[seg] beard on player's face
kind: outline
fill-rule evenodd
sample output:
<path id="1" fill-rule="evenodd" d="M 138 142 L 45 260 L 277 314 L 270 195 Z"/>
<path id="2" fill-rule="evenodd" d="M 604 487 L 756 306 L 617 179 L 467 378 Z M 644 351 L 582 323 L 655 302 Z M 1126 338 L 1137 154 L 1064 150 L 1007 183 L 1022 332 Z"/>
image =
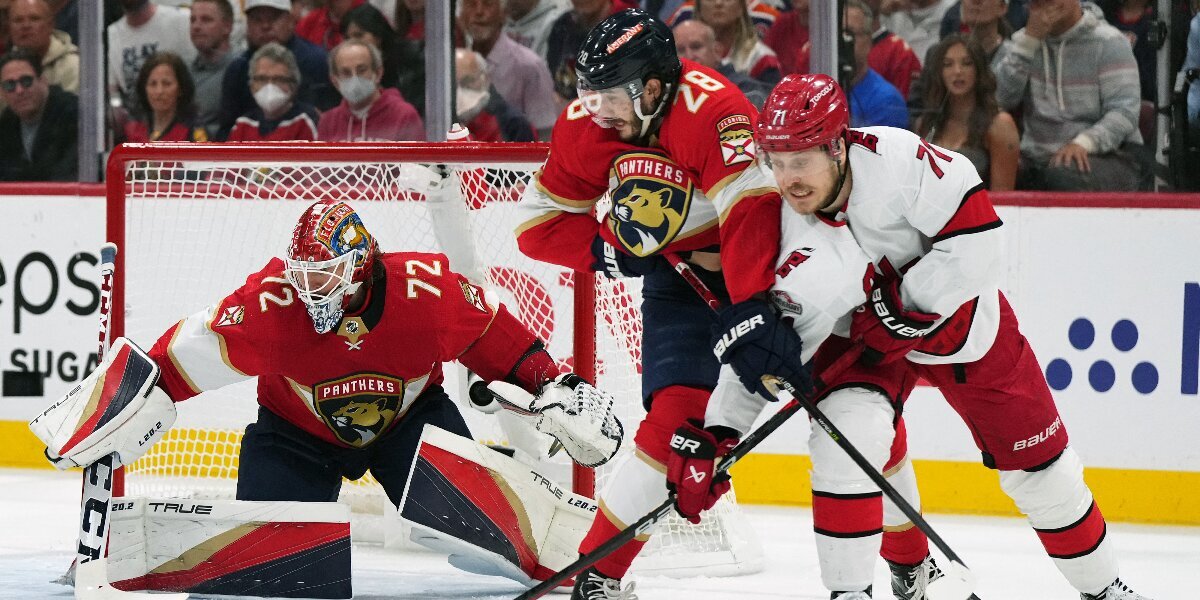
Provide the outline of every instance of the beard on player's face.
<path id="1" fill-rule="evenodd" d="M 782 198 L 794 212 L 801 214 L 811 214 L 824 209 L 831 205 L 835 199 L 839 175 L 837 159 L 829 155 L 827 151 L 815 148 L 801 152 L 770 153 L 769 158 L 773 166 L 774 176 Z"/>

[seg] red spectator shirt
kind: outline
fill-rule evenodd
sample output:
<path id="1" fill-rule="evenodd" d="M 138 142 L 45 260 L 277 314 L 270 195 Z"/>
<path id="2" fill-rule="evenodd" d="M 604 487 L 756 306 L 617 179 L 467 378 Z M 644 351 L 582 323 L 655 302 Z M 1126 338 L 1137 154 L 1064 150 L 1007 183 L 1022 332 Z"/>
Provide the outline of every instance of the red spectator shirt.
<path id="1" fill-rule="evenodd" d="M 238 118 L 227 140 L 231 142 L 248 141 L 312 141 L 318 139 L 317 113 L 312 107 L 296 103 L 277 121 L 268 121 L 264 119 L 261 109 L 257 108 Z"/>
<path id="2" fill-rule="evenodd" d="M 326 50 L 332 49 L 343 41 L 340 24 L 335 22 L 329 17 L 329 7 L 321 7 L 311 11 L 296 23 L 295 34 Z M 347 10 L 363 4 L 366 0 L 352 0 L 351 4 Z"/>
<path id="3" fill-rule="evenodd" d="M 124 141 L 132 143 L 140 143 L 156 141 L 189 142 L 208 142 L 207 132 L 202 128 L 196 127 L 194 128 L 182 122 L 176 121 L 164 132 L 157 137 L 152 136 L 147 123 L 140 121 L 130 121 L 125 123 L 124 132 Z"/>

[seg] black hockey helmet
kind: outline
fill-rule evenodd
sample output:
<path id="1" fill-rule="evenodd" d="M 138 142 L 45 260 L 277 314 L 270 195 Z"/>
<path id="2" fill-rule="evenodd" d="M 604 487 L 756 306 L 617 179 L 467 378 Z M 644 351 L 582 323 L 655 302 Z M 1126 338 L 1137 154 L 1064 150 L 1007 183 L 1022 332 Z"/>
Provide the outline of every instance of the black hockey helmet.
<path id="1" fill-rule="evenodd" d="M 634 112 L 642 122 L 640 136 L 645 137 L 655 120 L 662 116 L 677 90 L 682 69 L 671 30 L 661 21 L 642 9 L 628 9 L 612 14 L 592 29 L 581 46 L 576 61 L 577 87 L 584 106 L 600 126 L 606 126 L 603 118 L 599 118 L 601 99 L 597 92 L 621 89 L 633 100 Z M 639 100 L 649 79 L 657 79 L 663 84 L 663 93 L 649 114 L 644 114 Z"/>
<path id="2" fill-rule="evenodd" d="M 581 46 L 577 56 L 576 69 L 579 88 L 589 90 L 602 90 L 616 87 L 635 80 L 643 83 L 650 78 L 656 78 L 673 87 L 677 84 L 682 69 L 671 30 L 661 21 L 642 9 L 627 9 L 612 14 L 592 29 Z"/>

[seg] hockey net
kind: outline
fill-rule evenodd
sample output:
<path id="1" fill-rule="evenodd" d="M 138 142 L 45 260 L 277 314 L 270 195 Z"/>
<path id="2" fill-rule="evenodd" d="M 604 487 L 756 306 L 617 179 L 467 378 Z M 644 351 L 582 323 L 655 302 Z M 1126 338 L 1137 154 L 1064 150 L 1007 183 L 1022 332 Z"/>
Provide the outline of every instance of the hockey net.
<path id="1" fill-rule="evenodd" d="M 113 317 L 114 335 L 126 335 L 146 349 L 174 322 L 224 297 L 286 248 L 293 226 L 306 206 L 320 198 L 350 201 L 385 250 L 445 252 L 453 269 L 482 284 L 493 302 L 501 302 L 547 344 L 551 354 L 616 397 L 618 414 L 627 426 L 623 454 L 633 449 L 632 437 L 644 413 L 640 395 L 640 282 L 635 279 L 610 281 L 529 259 L 516 248 L 516 201 L 547 153 L 543 144 L 296 144 L 241 145 L 190 144 L 122 146 L 113 153 L 108 166 L 108 238 L 119 245 Z M 143 458 L 125 469 L 125 493 L 137 496 L 233 498 L 242 430 L 257 417 L 255 381 L 249 380 L 182 402 L 175 428 Z M 762 568 L 761 549 L 731 493 L 696 527 L 675 516 L 660 526 L 634 570 L 671 575 L 751 573 Z M 397 541 L 403 534 L 382 488 L 369 475 L 355 482 L 344 482 L 340 500 L 352 505 L 356 540 Z M 571 467 L 562 452 L 557 460 L 539 466 L 560 479 L 572 479 L 575 491 L 589 495 L 604 488 L 610 465 L 594 471 Z M 464 407 L 462 411 L 478 440 L 495 444 L 513 443 L 493 418 Z M 463 398 L 462 370 L 448 366 L 446 387 L 452 397 Z"/>

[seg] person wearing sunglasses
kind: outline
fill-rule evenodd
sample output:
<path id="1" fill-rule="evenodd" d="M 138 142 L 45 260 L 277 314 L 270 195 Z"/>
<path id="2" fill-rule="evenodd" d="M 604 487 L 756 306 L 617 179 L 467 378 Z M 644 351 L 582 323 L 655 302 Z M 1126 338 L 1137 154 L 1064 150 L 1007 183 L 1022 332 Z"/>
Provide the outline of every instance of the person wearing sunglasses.
<path id="1" fill-rule="evenodd" d="M 43 76 L 41 62 L 30 50 L 14 49 L 0 57 L 0 95 L 8 106 L 0 115 L 0 181 L 74 181 L 77 177 L 77 141 L 78 97 L 55 86 L 49 85 Z"/>

